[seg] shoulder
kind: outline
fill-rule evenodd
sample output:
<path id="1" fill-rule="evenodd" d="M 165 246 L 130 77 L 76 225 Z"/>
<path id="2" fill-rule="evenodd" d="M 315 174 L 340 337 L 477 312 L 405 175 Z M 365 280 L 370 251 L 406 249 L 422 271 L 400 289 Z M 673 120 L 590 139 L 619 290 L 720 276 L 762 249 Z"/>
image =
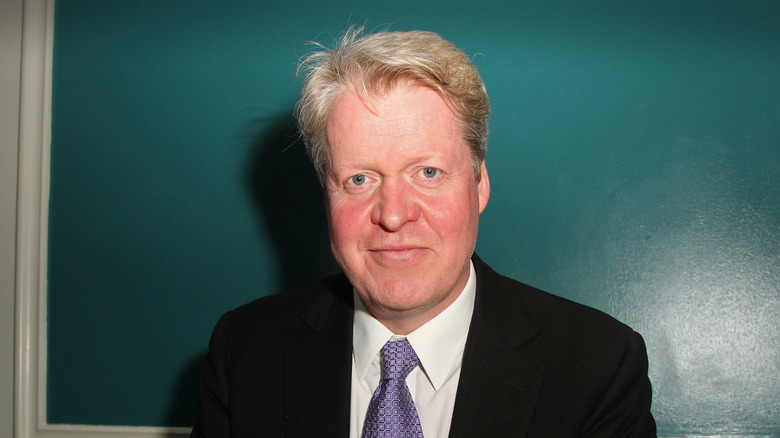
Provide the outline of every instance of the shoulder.
<path id="1" fill-rule="evenodd" d="M 262 297 L 227 312 L 219 319 L 212 337 L 251 339 L 262 337 L 269 341 L 274 338 L 281 339 L 289 336 L 298 331 L 304 331 L 322 315 L 331 316 L 351 310 L 352 302 L 352 291 L 350 283 L 344 275 L 340 273 L 315 282 L 283 293 Z"/>
<path id="2" fill-rule="evenodd" d="M 602 311 L 549 293 L 497 273 L 484 263 L 475 261 L 477 269 L 478 299 L 485 311 L 497 320 L 520 320 L 528 327 L 548 342 L 553 341 L 557 344 L 577 344 L 581 348 L 592 348 L 598 350 L 606 348 L 618 348 L 629 343 L 642 342 L 638 334 L 628 326 Z"/>

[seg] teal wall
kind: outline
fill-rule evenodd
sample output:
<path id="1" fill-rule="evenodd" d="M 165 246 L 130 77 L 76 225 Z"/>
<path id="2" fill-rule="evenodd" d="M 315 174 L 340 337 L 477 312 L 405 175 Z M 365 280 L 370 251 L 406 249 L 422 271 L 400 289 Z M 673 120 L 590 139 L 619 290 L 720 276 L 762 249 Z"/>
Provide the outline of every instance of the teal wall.
<path id="1" fill-rule="evenodd" d="M 221 313 L 246 301 L 313 280 L 336 269 L 328 252 L 320 189 L 295 135 L 291 114 L 300 84 L 294 70 L 308 40 L 328 42 L 351 23 L 396 30 L 421 28 L 439 32 L 474 57 L 491 95 L 493 109 L 488 160 L 493 195 L 483 218 L 477 252 L 501 273 L 604 310 L 641 331 L 648 345 L 655 412 L 661 435 L 780 435 L 780 185 L 780 4 L 775 1 L 479 1 L 378 2 L 301 0 L 284 2 L 179 0 L 91 1 L 57 0 L 55 21 L 53 125 L 49 249 L 47 416 L 50 423 L 187 426 L 194 422 L 196 376 L 212 327 Z"/>

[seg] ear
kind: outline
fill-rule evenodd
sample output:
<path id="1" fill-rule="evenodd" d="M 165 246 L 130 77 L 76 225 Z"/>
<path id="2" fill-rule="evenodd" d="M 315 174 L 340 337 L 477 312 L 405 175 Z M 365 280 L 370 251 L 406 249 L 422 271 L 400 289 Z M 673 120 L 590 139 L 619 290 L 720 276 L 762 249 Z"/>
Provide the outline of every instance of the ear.
<path id="1" fill-rule="evenodd" d="M 481 177 L 477 187 L 478 191 L 479 201 L 479 212 L 482 213 L 486 207 L 490 196 L 490 185 L 489 178 L 485 163 L 485 160 L 482 160 L 481 167 Z"/>

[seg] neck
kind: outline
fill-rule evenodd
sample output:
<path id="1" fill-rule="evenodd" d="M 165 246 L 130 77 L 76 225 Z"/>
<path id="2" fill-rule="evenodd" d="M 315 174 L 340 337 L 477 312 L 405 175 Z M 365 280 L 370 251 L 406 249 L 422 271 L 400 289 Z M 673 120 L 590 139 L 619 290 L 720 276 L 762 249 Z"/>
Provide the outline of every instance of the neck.
<path id="1" fill-rule="evenodd" d="M 451 294 L 443 300 L 432 307 L 424 309 L 394 310 L 373 308 L 365 303 L 366 310 L 389 330 L 393 333 L 397 335 L 405 336 L 411 333 L 437 316 L 454 302 L 461 293 L 456 294 Z"/>

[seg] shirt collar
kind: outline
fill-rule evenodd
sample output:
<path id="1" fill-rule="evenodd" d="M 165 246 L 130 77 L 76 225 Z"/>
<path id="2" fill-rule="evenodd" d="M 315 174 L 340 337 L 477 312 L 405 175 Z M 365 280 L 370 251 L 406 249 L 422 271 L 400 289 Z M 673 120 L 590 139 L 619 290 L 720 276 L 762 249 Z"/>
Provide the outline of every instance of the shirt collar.
<path id="1" fill-rule="evenodd" d="M 469 261 L 469 277 L 463 290 L 453 303 L 432 319 L 406 336 L 420 359 L 421 365 L 433 387 L 438 390 L 448 377 L 455 364 L 461 360 L 473 311 L 476 292 L 476 276 L 472 262 Z M 353 331 L 353 352 L 358 379 L 363 379 L 367 370 L 386 342 L 394 337 L 402 339 L 405 337 L 395 335 L 380 322 L 368 313 L 356 292 L 353 292 L 355 311 Z"/>

